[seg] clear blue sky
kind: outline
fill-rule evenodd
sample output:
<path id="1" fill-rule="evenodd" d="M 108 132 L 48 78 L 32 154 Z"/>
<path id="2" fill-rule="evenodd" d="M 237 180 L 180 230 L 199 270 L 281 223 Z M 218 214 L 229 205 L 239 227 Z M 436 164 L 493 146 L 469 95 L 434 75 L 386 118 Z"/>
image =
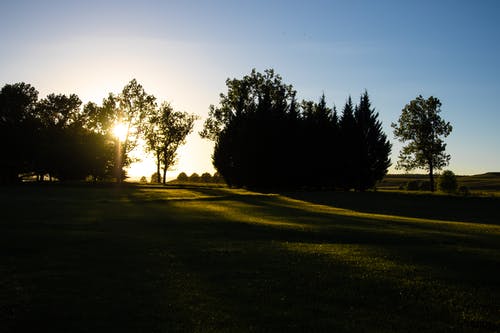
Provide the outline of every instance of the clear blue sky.
<path id="1" fill-rule="evenodd" d="M 135 78 L 150 92 L 162 100 L 169 100 L 176 108 L 206 117 L 209 105 L 218 103 L 218 94 L 225 91 L 224 79 L 245 75 L 253 68 L 262 71 L 267 68 L 273 68 L 298 90 L 299 98 L 316 100 L 324 91 L 330 105 L 342 106 L 349 94 L 356 98 L 367 89 L 384 125 L 385 131 L 394 144 L 392 161 L 395 165 L 400 145 L 393 138 L 390 123 L 396 121 L 404 105 L 419 94 L 439 97 L 443 103 L 442 116 L 455 127 L 448 140 L 448 152 L 453 156 L 449 168 L 459 174 L 473 174 L 500 170 L 500 131 L 496 128 L 500 122 L 500 110 L 497 100 L 500 93 L 500 1 L 292 1 L 216 1 L 27 1 L 0 1 L 0 85 L 22 81 L 33 84 L 43 97 L 49 93 L 77 93 L 82 100 L 99 102 L 109 92 L 118 92 L 130 79 Z M 196 172 L 213 171 L 210 159 L 212 146 L 194 133 L 183 148 L 177 171 Z M 149 176 L 148 170 L 135 170 Z"/>

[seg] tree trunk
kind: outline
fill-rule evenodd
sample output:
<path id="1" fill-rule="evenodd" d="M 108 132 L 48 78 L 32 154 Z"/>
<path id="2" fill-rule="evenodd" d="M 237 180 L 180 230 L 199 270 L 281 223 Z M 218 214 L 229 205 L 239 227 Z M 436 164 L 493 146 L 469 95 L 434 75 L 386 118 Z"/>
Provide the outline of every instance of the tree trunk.
<path id="1" fill-rule="evenodd" d="M 157 153 L 157 180 L 156 178 L 157 183 L 161 183 L 161 178 L 160 161 L 160 155 L 161 154 Z"/>
<path id="2" fill-rule="evenodd" d="M 166 173 L 167 169 L 166 165 L 163 169 L 163 185 L 166 185 Z"/>
<path id="3" fill-rule="evenodd" d="M 433 170 L 433 166 L 432 162 L 430 163 L 429 164 L 429 170 L 430 184 L 430 188 L 431 192 L 433 192 L 435 191 L 434 178 Z"/>

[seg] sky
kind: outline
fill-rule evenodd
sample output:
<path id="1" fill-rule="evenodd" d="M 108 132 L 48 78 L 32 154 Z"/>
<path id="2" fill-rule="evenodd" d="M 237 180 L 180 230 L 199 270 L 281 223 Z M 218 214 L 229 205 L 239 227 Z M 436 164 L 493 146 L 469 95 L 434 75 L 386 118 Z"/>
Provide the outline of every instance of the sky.
<path id="1" fill-rule="evenodd" d="M 496 100 L 500 92 L 500 1 L 421 0 L 417 1 L 351 0 L 340 1 L 250 0 L 109 1 L 103 0 L 67 1 L 16 1 L 0 1 L 0 85 L 25 81 L 38 89 L 41 99 L 50 93 L 77 94 L 84 103 L 91 101 L 99 103 L 111 92 L 118 93 L 133 77 L 160 101 L 169 101 L 175 109 L 199 115 L 200 119 L 180 152 L 178 163 L 169 174 L 173 178 L 180 172 L 193 173 L 214 172 L 211 159 L 214 144 L 198 137 L 210 104 L 219 104 L 219 94 L 227 92 L 226 78 L 241 78 L 254 68 L 260 71 L 272 68 L 297 90 L 299 99 L 316 100 L 324 93 L 330 106 L 341 109 L 349 95 L 356 101 L 366 88 L 393 147 L 390 172 L 398 172 L 394 168 L 401 145 L 394 137 L 390 124 L 397 121 L 403 107 L 418 95 L 438 97 L 442 103 L 442 117 L 453 125 L 453 132 L 446 140 L 451 162 L 447 168 L 461 175 L 500 171 L 500 130 L 500 109 Z M 143 157 L 143 162 L 132 166 L 128 173 L 133 177 L 150 176 L 155 170 L 151 160 Z"/>

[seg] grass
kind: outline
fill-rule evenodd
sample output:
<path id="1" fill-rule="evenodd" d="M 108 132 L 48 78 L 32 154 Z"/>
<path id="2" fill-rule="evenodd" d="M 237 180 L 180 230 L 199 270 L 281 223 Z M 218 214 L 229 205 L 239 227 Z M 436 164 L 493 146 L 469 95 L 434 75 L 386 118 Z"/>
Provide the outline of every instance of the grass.
<path id="1" fill-rule="evenodd" d="M 330 331 L 419 332 L 426 331 L 499 332 L 500 328 L 500 224 L 498 198 L 465 198 L 374 192 L 367 193 L 305 192 L 266 194 L 224 188 L 187 186 L 166 188 L 142 186 L 121 188 L 103 187 L 24 186 L 1 189 L 0 196 L 0 332 L 195 332 Z"/>
<path id="2" fill-rule="evenodd" d="M 500 172 L 490 172 L 485 174 L 466 176 L 457 176 L 458 186 L 467 186 L 474 194 L 479 195 L 498 196 L 500 193 Z M 428 175 L 424 174 L 388 174 L 378 185 L 378 189 L 395 190 L 405 186 L 410 181 L 429 181 Z M 436 175 L 436 180 L 440 176 Z"/>

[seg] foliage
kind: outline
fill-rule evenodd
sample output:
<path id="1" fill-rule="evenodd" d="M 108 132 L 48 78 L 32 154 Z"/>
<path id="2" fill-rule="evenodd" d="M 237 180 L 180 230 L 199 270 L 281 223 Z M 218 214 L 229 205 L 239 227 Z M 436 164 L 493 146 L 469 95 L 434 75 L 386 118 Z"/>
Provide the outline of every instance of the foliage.
<path id="1" fill-rule="evenodd" d="M 89 176 L 94 179 L 104 178 L 109 163 L 109 157 L 113 150 L 104 134 L 93 131 L 86 122 L 86 115 L 80 108 L 81 102 L 77 95 L 50 94 L 45 98 L 38 101 L 38 92 L 28 84 L 22 83 L 4 86 L 0 93 L 1 131 L 1 142 L 5 145 L 3 162 L 0 167 L 2 175 L 2 182 L 12 182 L 19 181 L 19 174 L 36 175 L 39 180 L 43 179 L 44 175 L 61 180 L 84 180 Z"/>
<path id="2" fill-rule="evenodd" d="M 167 170 L 175 163 L 177 155 L 177 151 L 180 146 L 185 143 L 186 137 L 192 130 L 197 116 L 186 112 L 174 111 L 170 104 L 166 102 L 157 109 L 152 110 L 148 115 L 147 124 L 144 128 L 145 137 L 148 150 L 152 152 L 155 156 L 157 164 L 157 173 L 160 174 L 160 168 L 162 168 L 163 174 L 163 184 L 165 184 Z"/>
<path id="3" fill-rule="evenodd" d="M 140 179 L 140 182 L 143 183 L 147 183 L 147 178 L 144 176 L 143 175 Z"/>
<path id="4" fill-rule="evenodd" d="M 177 180 L 181 182 L 185 182 L 188 181 L 188 177 L 186 173 L 184 172 L 182 172 L 178 175 Z"/>
<path id="5" fill-rule="evenodd" d="M 459 193 L 464 196 L 468 196 L 470 195 L 470 191 L 469 187 L 465 186 L 466 185 L 461 185 L 458 189 L 458 193 Z"/>
<path id="6" fill-rule="evenodd" d="M 0 160 L 0 183 L 10 183 L 19 181 L 19 174 L 33 171 L 34 158 L 37 150 L 38 134 L 40 126 L 39 122 L 35 115 L 35 110 L 38 99 L 38 92 L 35 88 L 28 84 L 22 83 L 8 84 L 3 87 L 0 92 L 0 145 L 2 153 L 2 157 Z"/>
<path id="7" fill-rule="evenodd" d="M 212 177 L 210 173 L 206 172 L 204 173 L 200 176 L 200 178 L 201 182 L 205 183 L 209 183 L 212 182 Z"/>
<path id="8" fill-rule="evenodd" d="M 115 97 L 110 93 L 107 101 L 103 102 L 107 107 L 111 109 L 113 113 L 117 114 L 116 123 L 125 125 L 127 129 L 124 142 L 118 142 L 120 149 L 116 163 L 116 169 L 118 173 L 115 177 L 119 183 L 122 181 L 120 174 L 124 167 L 130 162 L 129 157 L 129 153 L 137 147 L 139 139 L 141 138 L 145 128 L 148 115 L 154 112 L 156 105 L 156 98 L 145 91 L 142 85 L 139 84 L 135 78 L 125 86 L 120 94 Z"/>
<path id="9" fill-rule="evenodd" d="M 397 168 L 401 168 L 407 171 L 417 168 L 425 168 L 429 173 L 431 191 L 434 191 L 434 171 L 439 170 L 448 165 L 451 156 L 445 152 L 446 145 L 442 138 L 447 136 L 452 132 L 452 127 L 449 122 L 445 122 L 440 115 L 442 103 L 436 98 L 432 96 L 427 99 L 425 99 L 420 95 L 404 107 L 397 123 L 392 123 L 394 134 L 401 142 L 408 142 L 400 152 Z"/>
<path id="10" fill-rule="evenodd" d="M 443 192 L 450 193 L 455 193 L 457 190 L 458 186 L 457 179 L 454 173 L 450 170 L 446 170 L 442 172 L 443 173 L 439 176 L 438 183 L 438 189 Z"/>
<path id="11" fill-rule="evenodd" d="M 200 182 L 200 176 L 196 173 L 194 173 L 189 176 L 189 181 L 193 183 L 197 183 Z"/>
<path id="12" fill-rule="evenodd" d="M 215 141 L 213 163 L 216 169 L 230 186 L 257 188 L 330 188 L 341 187 L 347 189 L 365 190 L 372 187 L 385 175 L 390 164 L 389 157 L 391 146 L 382 130 L 381 123 L 377 120 L 378 116 L 371 107 L 368 93 L 362 94 L 359 105 L 353 107 L 350 97 L 339 120 L 336 108 L 328 108 L 324 94 L 318 102 L 304 101 L 298 104 L 295 98 L 296 92 L 291 85 L 283 84 L 282 77 L 267 69 L 263 74 L 253 70 L 250 74 L 240 79 L 228 79 L 226 83 L 228 90 L 226 94 L 221 94 L 219 106 L 211 106 L 201 136 Z"/>
<path id="13" fill-rule="evenodd" d="M 151 175 L 150 182 L 153 184 L 161 184 L 163 179 L 161 173 L 160 174 L 156 172 Z"/>

